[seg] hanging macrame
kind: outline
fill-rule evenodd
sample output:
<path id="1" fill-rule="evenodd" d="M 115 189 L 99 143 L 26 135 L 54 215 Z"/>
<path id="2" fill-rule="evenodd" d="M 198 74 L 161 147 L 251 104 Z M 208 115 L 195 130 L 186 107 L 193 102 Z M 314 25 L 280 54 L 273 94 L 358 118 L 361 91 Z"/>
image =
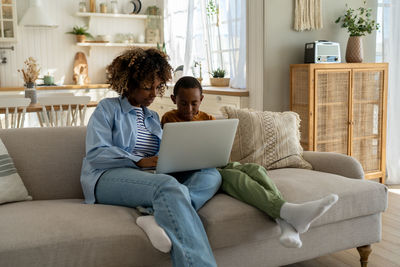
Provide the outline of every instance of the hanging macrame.
<path id="1" fill-rule="evenodd" d="M 294 30 L 298 31 L 311 30 L 321 29 L 323 27 L 322 23 L 321 0 L 295 0 L 295 11 L 294 26 Z"/>

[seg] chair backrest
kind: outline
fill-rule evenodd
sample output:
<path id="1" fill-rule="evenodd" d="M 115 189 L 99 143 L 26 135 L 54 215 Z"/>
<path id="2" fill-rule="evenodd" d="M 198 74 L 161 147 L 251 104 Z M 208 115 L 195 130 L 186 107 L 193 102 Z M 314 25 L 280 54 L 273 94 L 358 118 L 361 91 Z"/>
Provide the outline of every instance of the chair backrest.
<path id="1" fill-rule="evenodd" d="M 71 96 L 75 96 L 75 94 L 71 92 L 54 93 L 53 93 L 42 92 L 37 95 L 38 98 L 45 97 L 60 97 Z"/>
<path id="2" fill-rule="evenodd" d="M 0 113 L 4 115 L 4 123 L 2 122 L 3 118 L 0 119 L 0 128 L 18 128 L 23 127 L 25 119 L 26 107 L 30 104 L 31 100 L 29 98 L 25 98 L 17 96 L 13 97 L 0 97 Z"/>
<path id="3" fill-rule="evenodd" d="M 90 100 L 90 96 L 51 96 L 47 95 L 45 96 L 38 96 L 38 103 L 42 105 L 42 113 L 43 119 L 47 127 L 68 126 L 83 126 L 86 114 L 87 104 Z"/>
<path id="4" fill-rule="evenodd" d="M 9 94 L 0 94 L 0 98 L 24 98 L 25 96 L 22 91 L 21 93 Z"/>

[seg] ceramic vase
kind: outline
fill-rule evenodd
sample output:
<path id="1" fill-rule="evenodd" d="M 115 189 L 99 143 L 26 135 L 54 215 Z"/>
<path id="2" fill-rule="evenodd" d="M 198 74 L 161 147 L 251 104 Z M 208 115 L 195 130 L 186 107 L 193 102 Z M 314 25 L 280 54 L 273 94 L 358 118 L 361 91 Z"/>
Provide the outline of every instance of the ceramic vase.
<path id="1" fill-rule="evenodd" d="M 347 43 L 346 52 L 346 62 L 349 63 L 361 63 L 363 60 L 363 50 L 362 37 L 360 36 L 350 36 Z"/>
<path id="2" fill-rule="evenodd" d="M 35 85 L 35 83 L 27 83 L 25 86 L 25 98 L 30 98 L 31 100 L 31 104 L 36 104 L 37 102 L 37 91 Z"/>

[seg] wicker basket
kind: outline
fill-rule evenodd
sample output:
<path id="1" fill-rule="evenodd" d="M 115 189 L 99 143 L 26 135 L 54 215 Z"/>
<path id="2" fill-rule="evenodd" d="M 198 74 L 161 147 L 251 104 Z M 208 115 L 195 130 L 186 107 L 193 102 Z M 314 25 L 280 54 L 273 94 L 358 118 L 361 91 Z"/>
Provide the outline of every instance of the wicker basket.
<path id="1" fill-rule="evenodd" d="M 210 78 L 210 82 L 212 86 L 221 86 L 225 87 L 229 86 L 230 78 Z"/>

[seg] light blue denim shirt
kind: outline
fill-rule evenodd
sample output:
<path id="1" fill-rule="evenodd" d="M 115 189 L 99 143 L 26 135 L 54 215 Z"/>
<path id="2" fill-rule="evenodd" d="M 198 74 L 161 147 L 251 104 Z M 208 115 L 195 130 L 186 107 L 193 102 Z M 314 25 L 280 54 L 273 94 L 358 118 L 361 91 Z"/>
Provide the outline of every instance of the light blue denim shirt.
<path id="1" fill-rule="evenodd" d="M 108 98 L 101 100 L 91 117 L 87 126 L 86 145 L 86 156 L 83 160 L 83 164 L 81 174 L 81 183 L 86 203 L 95 203 L 95 186 L 100 176 L 108 169 L 125 167 L 138 168 L 134 162 L 140 161 L 141 157 L 135 156 L 132 153 L 136 143 L 137 131 L 137 116 L 133 107 L 129 102 L 125 96 L 124 98 L 120 97 Z M 146 108 L 143 108 L 144 114 L 144 123 L 147 129 L 161 140 L 162 132 L 159 117 L 157 113 Z"/>

